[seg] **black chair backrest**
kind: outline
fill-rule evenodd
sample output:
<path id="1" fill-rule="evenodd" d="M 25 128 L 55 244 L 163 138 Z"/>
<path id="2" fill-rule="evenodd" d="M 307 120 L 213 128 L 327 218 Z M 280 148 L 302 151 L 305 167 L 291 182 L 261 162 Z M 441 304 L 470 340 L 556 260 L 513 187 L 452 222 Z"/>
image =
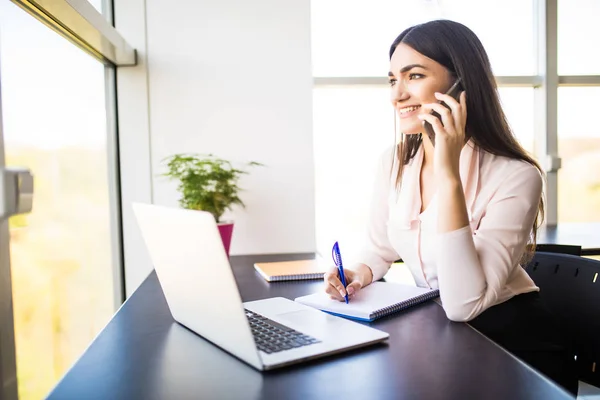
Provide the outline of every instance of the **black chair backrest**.
<path id="1" fill-rule="evenodd" d="M 536 252 L 558 253 L 575 255 L 577 256 L 581 256 L 581 251 L 582 247 L 577 245 L 550 244 L 536 244 Z"/>
<path id="2" fill-rule="evenodd" d="M 577 357 L 578 379 L 600 387 L 600 261 L 565 254 L 536 252 L 531 262 L 526 266 L 526 270 L 540 289 L 540 297 L 544 302 L 557 316 L 574 341 L 575 352 Z"/>

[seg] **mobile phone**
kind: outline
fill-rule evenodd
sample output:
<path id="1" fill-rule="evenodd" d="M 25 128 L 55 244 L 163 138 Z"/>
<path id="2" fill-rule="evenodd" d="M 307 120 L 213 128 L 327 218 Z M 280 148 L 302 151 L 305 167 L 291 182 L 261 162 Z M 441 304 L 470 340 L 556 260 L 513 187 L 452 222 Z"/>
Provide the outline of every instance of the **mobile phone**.
<path id="1" fill-rule="evenodd" d="M 461 82 L 461 78 L 458 78 L 449 89 L 446 94 L 452 96 L 455 100 L 459 101 L 459 96 L 462 90 Z M 435 146 L 435 134 L 434 130 L 432 126 L 428 121 L 424 121 L 423 125 L 426 133 L 432 142 L 433 146 Z M 441 120 L 441 116 L 437 112 L 433 111 L 430 114 L 436 117 Z M 450 109 L 450 108 L 444 101 L 439 101 L 439 103 Z"/>

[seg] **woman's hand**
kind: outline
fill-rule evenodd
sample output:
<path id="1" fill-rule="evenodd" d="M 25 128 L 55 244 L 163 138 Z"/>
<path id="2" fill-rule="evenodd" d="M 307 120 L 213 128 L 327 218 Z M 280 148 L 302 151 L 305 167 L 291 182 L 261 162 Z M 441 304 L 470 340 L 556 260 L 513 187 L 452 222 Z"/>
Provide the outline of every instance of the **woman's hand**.
<path id="1" fill-rule="evenodd" d="M 348 294 L 349 299 L 356 295 L 361 288 L 371 283 L 372 279 L 372 273 L 370 268 L 363 264 L 359 264 L 350 269 L 344 269 L 344 273 L 347 286 L 345 289 L 339 278 L 338 267 L 333 267 L 324 275 L 325 287 L 325 291 L 333 300 L 344 301 L 344 295 Z"/>
<path id="2" fill-rule="evenodd" d="M 466 100 L 466 95 L 464 91 L 459 95 L 460 103 L 450 96 L 442 93 L 435 93 L 436 98 L 448 105 L 450 109 L 439 103 L 432 103 L 423 105 L 425 113 L 418 115 L 421 120 L 429 122 L 432 126 L 436 135 L 435 139 L 434 162 L 434 172 L 438 181 L 448 179 L 460 179 L 459 163 L 461 151 L 465 144 L 465 129 L 467 117 Z M 430 114 L 430 111 L 435 111 L 441 116 L 441 120 Z"/>
<path id="3" fill-rule="evenodd" d="M 427 110 L 432 110 L 440 114 L 442 121 L 429 113 L 418 116 L 423 120 L 430 122 L 436 134 L 434 154 L 434 172 L 437 183 L 438 195 L 445 200 L 438 208 L 438 233 L 444 233 L 453 231 L 469 225 L 469 219 L 460 174 L 460 155 L 465 143 L 465 129 L 467 116 L 465 91 L 460 94 L 460 103 L 448 95 L 436 93 L 436 98 L 444 102 L 449 106 L 451 110 L 440 104 L 428 104 L 423 106 Z"/>

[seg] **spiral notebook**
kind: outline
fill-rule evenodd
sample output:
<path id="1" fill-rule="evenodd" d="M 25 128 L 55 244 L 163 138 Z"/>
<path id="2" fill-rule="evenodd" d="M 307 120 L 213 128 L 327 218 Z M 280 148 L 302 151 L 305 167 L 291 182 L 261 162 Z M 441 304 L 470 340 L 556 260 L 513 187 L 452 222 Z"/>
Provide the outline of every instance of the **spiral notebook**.
<path id="1" fill-rule="evenodd" d="M 334 264 L 325 262 L 322 258 L 318 257 L 317 259 L 301 260 L 277 262 L 271 262 L 255 263 L 254 267 L 259 274 L 268 282 L 279 281 L 296 280 L 323 279 L 324 273 Z"/>
<path id="2" fill-rule="evenodd" d="M 349 303 L 342 302 L 330 299 L 326 292 L 321 292 L 306 296 L 299 297 L 294 300 L 299 303 L 310 306 L 335 315 L 357 320 L 370 322 L 374 320 L 403 310 L 410 307 L 424 302 L 439 296 L 439 290 L 417 287 L 403 284 L 383 282 L 375 282 L 360 290 L 355 296 L 351 298 Z"/>

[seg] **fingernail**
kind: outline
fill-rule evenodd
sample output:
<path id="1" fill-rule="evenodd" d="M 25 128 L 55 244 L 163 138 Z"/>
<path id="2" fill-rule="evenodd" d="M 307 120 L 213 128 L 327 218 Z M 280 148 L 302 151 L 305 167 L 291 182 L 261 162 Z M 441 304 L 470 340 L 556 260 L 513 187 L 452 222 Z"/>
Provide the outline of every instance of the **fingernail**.
<path id="1" fill-rule="evenodd" d="M 440 92 L 436 92 L 433 94 L 437 97 L 441 95 L 441 93 Z"/>
<path id="2" fill-rule="evenodd" d="M 421 114 L 420 114 L 416 116 L 420 119 L 423 119 L 425 117 Z"/>
<path id="3" fill-rule="evenodd" d="M 347 291 L 350 296 L 354 294 L 354 288 L 352 287 L 348 287 Z"/>
<path id="4" fill-rule="evenodd" d="M 346 294 L 344 290 L 339 290 L 339 292 L 341 296 L 345 296 Z"/>

